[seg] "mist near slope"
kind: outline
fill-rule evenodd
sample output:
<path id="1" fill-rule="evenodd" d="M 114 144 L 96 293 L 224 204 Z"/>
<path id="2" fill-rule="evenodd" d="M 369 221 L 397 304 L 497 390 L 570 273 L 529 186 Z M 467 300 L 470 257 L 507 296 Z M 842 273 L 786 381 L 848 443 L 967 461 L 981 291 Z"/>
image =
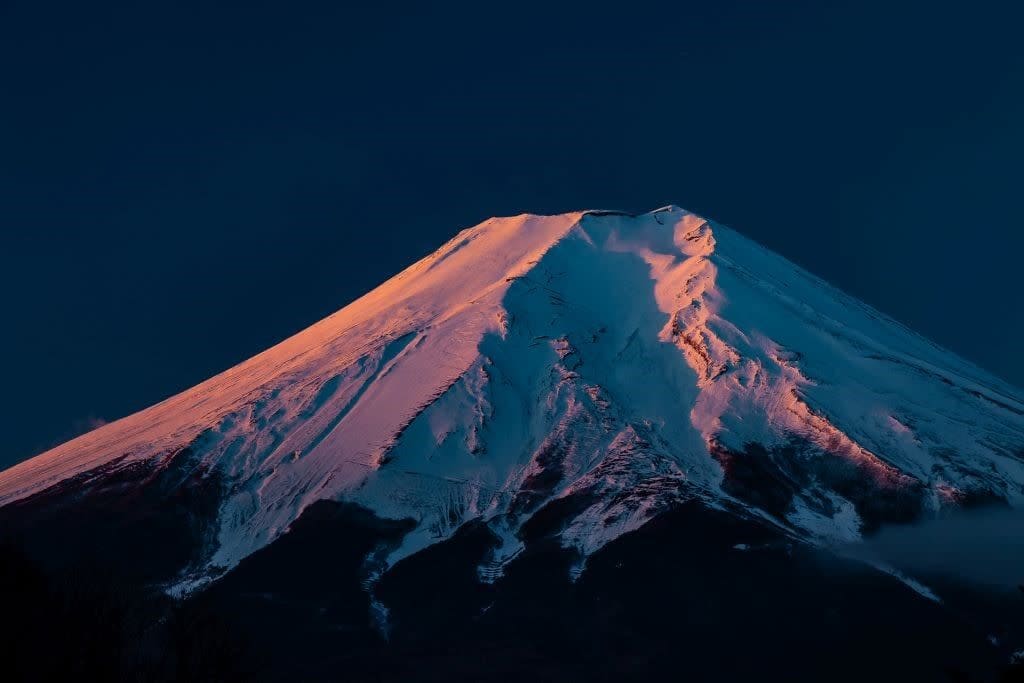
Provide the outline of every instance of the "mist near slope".
<path id="1" fill-rule="evenodd" d="M 910 525 L 887 526 L 861 543 L 845 549 L 850 555 L 869 562 L 882 562 L 912 574 L 938 574 L 995 588 L 1010 590 L 1024 583 L 1024 510 L 1004 508 L 987 508 L 980 510 L 964 511 Z"/>

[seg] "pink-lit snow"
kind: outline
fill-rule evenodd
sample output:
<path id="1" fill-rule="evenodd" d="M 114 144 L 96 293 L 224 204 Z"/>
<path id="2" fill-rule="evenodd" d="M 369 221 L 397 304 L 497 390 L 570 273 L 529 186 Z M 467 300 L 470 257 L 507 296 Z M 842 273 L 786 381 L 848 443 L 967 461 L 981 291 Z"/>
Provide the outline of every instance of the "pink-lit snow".
<path id="1" fill-rule="evenodd" d="M 101 466 L 163 457 L 189 447 L 230 483 L 218 513 L 216 544 L 181 585 L 201 584 L 211 568 L 228 569 L 285 532 L 308 505 L 321 498 L 354 501 L 387 518 L 413 518 L 419 525 L 390 556 L 390 563 L 448 537 L 468 519 L 485 519 L 503 543 L 479 574 L 492 579 L 520 548 L 517 531 L 546 501 L 585 492 L 589 503 L 562 530 L 562 544 L 577 548 L 583 558 L 678 500 L 694 498 L 768 519 L 768 512 L 725 491 L 722 452 L 738 453 L 753 442 L 770 450 L 797 440 L 848 464 L 869 490 L 921 489 L 926 515 L 977 491 L 1019 505 L 1024 483 L 1024 405 L 1018 391 L 738 234 L 675 206 L 636 216 L 600 211 L 491 219 L 461 232 L 441 248 L 330 317 L 198 386 L 0 473 L 0 506 Z M 856 541 L 863 520 L 841 490 L 811 476 L 784 515 L 772 519 L 795 537 L 818 543 Z M 950 324 L 963 324 L 963 314 L 951 311 Z"/>

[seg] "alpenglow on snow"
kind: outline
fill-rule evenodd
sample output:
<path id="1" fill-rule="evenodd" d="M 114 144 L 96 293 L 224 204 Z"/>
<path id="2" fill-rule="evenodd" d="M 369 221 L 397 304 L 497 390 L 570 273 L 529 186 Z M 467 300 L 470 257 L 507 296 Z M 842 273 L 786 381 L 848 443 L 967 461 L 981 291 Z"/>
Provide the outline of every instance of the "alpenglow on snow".
<path id="1" fill-rule="evenodd" d="M 42 495 L 58 486 L 84 493 L 127 467 L 162 469 L 186 457 L 189 471 L 218 480 L 216 510 L 195 563 L 181 569 L 175 591 L 198 587 L 278 538 L 315 500 L 328 499 L 356 502 L 384 518 L 415 520 L 416 526 L 384 560 L 385 567 L 447 537 L 469 520 L 483 520 L 501 541 L 478 575 L 492 581 L 521 548 L 521 526 L 549 503 L 572 498 L 576 503 L 559 532 L 563 546 L 578 550 L 581 571 L 589 554 L 681 501 L 695 501 L 776 526 L 794 539 L 821 544 L 853 541 L 880 523 L 914 520 L 975 501 L 1021 502 L 1024 479 L 1024 403 L 1018 391 L 730 229 L 671 206 L 642 215 L 600 211 L 490 219 L 462 232 L 436 251 L 336 313 L 272 348 L 175 397 L 96 430 L 0 473 L 0 506 Z"/>

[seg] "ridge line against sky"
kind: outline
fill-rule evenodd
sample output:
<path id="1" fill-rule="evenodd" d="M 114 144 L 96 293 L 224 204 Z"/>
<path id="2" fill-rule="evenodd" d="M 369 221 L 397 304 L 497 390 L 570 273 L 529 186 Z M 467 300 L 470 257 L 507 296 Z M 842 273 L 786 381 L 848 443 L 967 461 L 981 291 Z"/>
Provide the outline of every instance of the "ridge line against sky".
<path id="1" fill-rule="evenodd" d="M 968 16 L 922 3 L 791 3 L 782 9 L 741 2 L 620 13 L 588 6 L 489 8 L 459 3 L 402 13 L 313 2 L 299 10 L 271 4 L 197 3 L 54 7 L 18 1 L 0 7 L 0 57 L 13 66 L 0 76 L 8 103 L 0 112 L 0 216 L 6 255 L 0 281 L 8 330 L 0 350 L 10 361 L 2 411 L 11 428 L 1 468 L 74 435 L 86 422 L 125 416 L 223 370 L 335 311 L 467 227 L 495 214 L 558 213 L 593 205 L 641 212 L 671 202 L 734 228 L 1016 386 L 1024 385 L 1019 255 L 1024 247 L 1024 209 L 1017 200 L 1024 150 L 1024 47 L 1016 35 L 1024 9 L 979 3 Z"/>

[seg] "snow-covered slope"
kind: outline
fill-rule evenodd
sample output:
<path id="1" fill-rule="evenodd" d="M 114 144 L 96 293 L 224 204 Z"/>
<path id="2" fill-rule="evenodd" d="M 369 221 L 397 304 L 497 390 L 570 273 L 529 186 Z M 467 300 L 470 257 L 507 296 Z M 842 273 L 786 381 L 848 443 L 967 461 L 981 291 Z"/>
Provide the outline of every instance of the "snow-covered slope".
<path id="1" fill-rule="evenodd" d="M 562 543 L 587 555 L 677 502 L 693 499 L 773 523 L 796 537 L 819 543 L 855 540 L 866 526 L 935 514 L 946 506 L 994 499 L 1020 505 L 1024 483 L 1024 402 L 1016 390 L 745 238 L 675 206 L 636 216 L 604 211 L 492 219 L 462 232 L 434 253 L 326 319 L 250 360 L 155 406 L 103 427 L 0 473 L 0 506 L 25 499 L 71 479 L 77 487 L 144 461 L 158 466 L 187 451 L 205 477 L 215 473 L 223 483 L 214 537 L 181 585 L 205 580 L 273 541 L 313 502 L 325 498 L 358 502 L 384 517 L 416 519 L 418 526 L 386 560 L 390 563 L 449 536 L 468 519 L 483 519 L 504 540 L 479 575 L 492 579 L 521 546 L 517 532 L 540 508 L 558 498 L 576 500 L 561 530 Z M 951 311 L 951 325 L 965 322 Z"/>

